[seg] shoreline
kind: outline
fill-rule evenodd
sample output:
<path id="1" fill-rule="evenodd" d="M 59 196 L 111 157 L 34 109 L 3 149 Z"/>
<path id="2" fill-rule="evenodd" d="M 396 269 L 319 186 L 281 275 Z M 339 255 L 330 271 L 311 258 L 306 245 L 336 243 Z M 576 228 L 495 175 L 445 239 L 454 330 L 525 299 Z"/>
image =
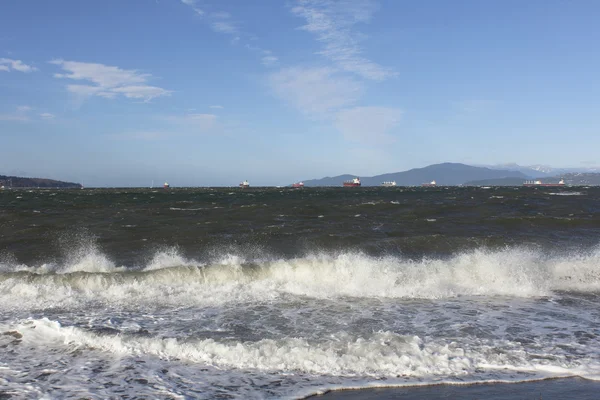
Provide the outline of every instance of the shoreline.
<path id="1" fill-rule="evenodd" d="M 451 383 L 440 383 L 391 386 L 344 388 L 335 388 L 297 398 L 300 400 L 390 400 L 394 399 L 409 400 L 416 400 L 425 399 L 429 400 L 468 399 L 477 400 L 481 399 L 496 400 L 562 400 L 566 399 L 583 400 L 596 400 L 600 391 L 600 381 L 576 377 L 555 377 L 528 381 L 501 381 L 465 383 L 461 382 Z"/>

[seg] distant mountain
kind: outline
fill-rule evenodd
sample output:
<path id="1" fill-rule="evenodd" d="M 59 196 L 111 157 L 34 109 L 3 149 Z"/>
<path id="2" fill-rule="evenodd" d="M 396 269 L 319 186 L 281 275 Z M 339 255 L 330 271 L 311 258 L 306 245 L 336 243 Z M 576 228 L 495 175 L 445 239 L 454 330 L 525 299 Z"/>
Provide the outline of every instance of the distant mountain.
<path id="1" fill-rule="evenodd" d="M 505 163 L 507 164 L 485 165 L 475 165 L 481 167 L 485 167 L 495 169 L 518 171 L 532 178 L 552 177 L 570 173 L 595 173 L 600 172 L 600 167 L 581 167 L 561 168 L 557 168 L 545 165 L 536 165 L 522 166 L 515 163 Z"/>
<path id="2" fill-rule="evenodd" d="M 325 178 L 307 180 L 303 181 L 305 186 L 319 187 L 320 186 L 341 186 L 343 181 L 351 180 L 359 175 L 350 175 L 346 174 L 332 177 L 323 177 Z"/>
<path id="3" fill-rule="evenodd" d="M 554 179 L 564 179 L 567 185 L 578 186 L 586 186 L 591 185 L 593 186 L 600 185 L 600 173 L 578 172 L 572 173 L 563 174 L 559 177 L 554 177 Z"/>
<path id="4" fill-rule="evenodd" d="M 6 188 L 12 187 L 13 188 L 80 188 L 83 186 L 78 183 L 66 182 L 49 179 L 37 178 L 26 178 L 22 177 L 8 176 L 0 175 L 0 186 L 4 186 Z"/>
<path id="5" fill-rule="evenodd" d="M 517 177 L 507 177 L 505 178 L 489 179 L 469 181 L 464 184 L 466 186 L 522 186 L 526 179 L 521 178 Z"/>
<path id="6" fill-rule="evenodd" d="M 417 186 L 430 181 L 435 180 L 439 186 L 449 185 L 460 185 L 470 181 L 511 177 L 526 179 L 530 177 L 518 171 L 503 170 L 480 167 L 476 167 L 458 163 L 443 163 L 431 165 L 423 168 L 417 168 L 402 172 L 384 174 L 371 177 L 360 177 L 363 186 L 378 186 L 385 181 L 396 181 L 398 186 Z M 304 181 L 305 186 L 341 186 L 343 181 L 357 177 L 357 175 L 341 175 L 334 177 L 329 177 Z"/>
<path id="7" fill-rule="evenodd" d="M 549 176 L 548 171 L 550 171 L 552 167 L 540 166 L 521 166 L 515 163 L 506 163 L 508 164 L 485 165 L 477 165 L 481 167 L 486 167 L 491 169 L 500 170 L 517 171 L 522 173 L 530 178 L 540 177 L 544 177 Z"/>
<path id="8" fill-rule="evenodd" d="M 562 179 L 564 179 L 566 185 L 575 186 L 593 186 L 600 185 L 600 173 L 595 173 L 577 172 L 573 173 L 561 174 L 560 176 L 546 177 L 537 177 L 536 180 L 540 180 L 544 183 L 557 183 Z M 479 180 L 466 182 L 465 185 L 470 186 L 521 186 L 524 181 L 522 178 L 518 178 L 508 177 L 509 178 Z"/>

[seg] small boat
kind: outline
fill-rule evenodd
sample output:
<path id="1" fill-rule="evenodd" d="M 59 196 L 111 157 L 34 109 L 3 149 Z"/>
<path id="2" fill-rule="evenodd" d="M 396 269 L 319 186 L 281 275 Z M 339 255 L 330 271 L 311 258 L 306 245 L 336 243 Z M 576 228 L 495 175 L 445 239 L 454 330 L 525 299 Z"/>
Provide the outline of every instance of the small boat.
<path id="1" fill-rule="evenodd" d="M 164 189 L 169 189 L 170 187 L 171 186 L 167 183 L 169 182 L 165 182 L 163 186 Z"/>
<path id="2" fill-rule="evenodd" d="M 248 188 L 250 186 L 248 181 L 246 180 L 245 180 L 239 184 L 239 187 L 242 188 Z"/>
<path id="3" fill-rule="evenodd" d="M 386 187 L 392 187 L 396 186 L 396 182 L 394 181 L 385 181 L 381 183 L 381 186 Z"/>
<path id="4" fill-rule="evenodd" d="M 358 177 L 351 180 L 343 182 L 343 187 L 360 187 L 361 185 L 360 179 Z"/>
<path id="5" fill-rule="evenodd" d="M 425 187 L 433 187 L 437 186 L 437 184 L 435 180 L 432 181 L 428 183 L 424 183 L 420 186 Z"/>

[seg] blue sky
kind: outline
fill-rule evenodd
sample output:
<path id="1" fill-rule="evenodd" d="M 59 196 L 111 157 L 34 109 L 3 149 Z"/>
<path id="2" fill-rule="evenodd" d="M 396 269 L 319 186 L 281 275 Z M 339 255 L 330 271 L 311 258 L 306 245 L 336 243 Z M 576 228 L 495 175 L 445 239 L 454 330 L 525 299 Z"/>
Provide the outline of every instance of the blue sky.
<path id="1" fill-rule="evenodd" d="M 47 177 L 82 182 L 88 186 L 145 186 L 167 180 L 174 186 L 234 185 L 247 178 L 252 185 L 278 185 L 311 178 L 348 173 L 364 176 L 399 171 L 439 162 L 546 164 L 558 167 L 600 165 L 600 53 L 599 2 L 592 0 L 419 1 L 373 0 L 168 0 L 42 1 L 4 1 L 0 6 L 0 135 L 3 151 L 0 160 L 0 174 Z"/>

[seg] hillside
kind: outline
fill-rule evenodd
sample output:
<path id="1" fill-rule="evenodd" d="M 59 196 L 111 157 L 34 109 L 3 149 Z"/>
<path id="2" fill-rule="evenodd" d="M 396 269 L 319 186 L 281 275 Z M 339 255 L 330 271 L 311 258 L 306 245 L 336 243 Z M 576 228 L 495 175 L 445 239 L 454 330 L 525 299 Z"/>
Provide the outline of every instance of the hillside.
<path id="1" fill-rule="evenodd" d="M 544 183 L 557 183 L 562 179 L 564 179 L 566 185 L 575 186 L 591 186 L 600 185 L 600 173 L 579 173 L 568 173 L 560 176 L 546 177 L 541 177 L 535 178 L 540 180 Z M 479 180 L 466 182 L 465 185 L 472 186 L 521 186 L 525 180 L 521 178 L 509 177 L 508 178 Z"/>
<path id="2" fill-rule="evenodd" d="M 6 188 L 12 187 L 13 188 L 79 188 L 83 186 L 79 183 L 65 182 L 56 180 L 40 178 L 30 178 L 10 176 L 0 175 L 0 186 L 4 186 Z"/>
<path id="3" fill-rule="evenodd" d="M 467 182 L 463 185 L 468 186 L 522 186 L 526 179 L 521 178 L 517 177 L 505 177 L 507 178 L 492 179 L 476 180 Z M 549 179 L 544 179 L 545 181 Z"/>
<path id="4" fill-rule="evenodd" d="M 496 179 L 510 177 L 522 178 L 523 180 L 529 177 L 521 172 L 516 171 L 492 169 L 483 167 L 476 167 L 458 163 L 443 163 L 431 165 L 423 168 L 417 168 L 402 172 L 390 173 L 378 175 L 370 177 L 360 177 L 363 186 L 378 186 L 385 181 L 396 181 L 398 186 L 417 186 L 430 181 L 435 180 L 438 185 L 445 186 L 460 185 L 470 181 L 488 179 Z M 343 181 L 351 179 L 358 175 L 345 175 L 334 176 L 320 179 L 304 180 L 305 186 L 341 186 Z"/>
<path id="5" fill-rule="evenodd" d="M 577 186 L 600 185 L 600 173 L 593 173 L 577 172 L 575 173 L 568 173 L 560 176 L 560 177 L 551 178 L 555 180 L 564 179 L 567 185 Z"/>

